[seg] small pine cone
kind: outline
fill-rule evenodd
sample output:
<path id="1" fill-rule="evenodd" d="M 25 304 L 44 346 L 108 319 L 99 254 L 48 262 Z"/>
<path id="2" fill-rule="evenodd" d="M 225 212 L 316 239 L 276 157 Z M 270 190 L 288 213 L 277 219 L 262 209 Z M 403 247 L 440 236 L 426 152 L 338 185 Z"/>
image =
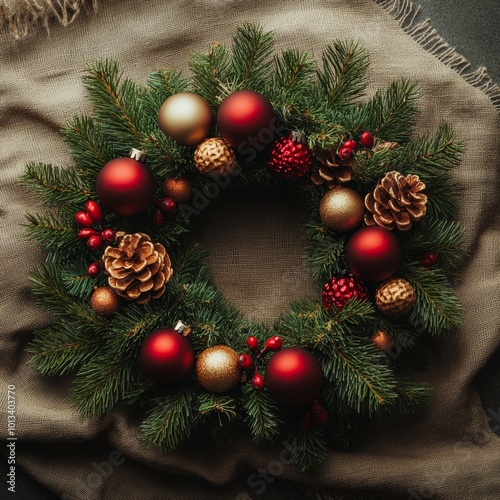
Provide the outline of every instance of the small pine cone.
<path id="1" fill-rule="evenodd" d="M 400 278 L 393 278 L 384 282 L 377 290 L 375 294 L 375 299 L 378 309 L 385 315 L 393 317 L 402 317 L 409 313 L 414 307 L 416 299 L 415 291 L 409 282 Z"/>
<path id="2" fill-rule="evenodd" d="M 332 189 L 352 180 L 354 161 L 352 157 L 347 160 L 342 160 L 336 153 L 334 149 L 331 148 L 315 154 L 316 164 L 313 170 L 311 177 L 312 182 L 318 186 L 326 182 L 329 189 Z"/>
<path id="3" fill-rule="evenodd" d="M 108 276 L 108 282 L 118 295 L 128 300 L 143 303 L 147 302 L 152 298 L 156 299 L 162 296 L 165 291 L 166 284 L 173 275 L 170 258 L 162 244 L 152 242 L 150 237 L 143 233 L 127 234 L 119 231 L 116 235 L 117 247 L 109 246 L 104 251 L 103 260 L 105 272 Z"/>
<path id="4" fill-rule="evenodd" d="M 397 227 L 400 231 L 407 231 L 412 227 L 412 223 L 421 219 L 426 213 L 427 196 L 422 192 L 426 187 L 417 175 L 407 175 L 406 177 L 397 171 L 391 171 L 386 174 L 384 178 L 380 180 L 372 193 L 368 193 L 365 198 L 365 205 L 368 210 L 365 214 L 364 220 L 367 225 L 378 225 L 387 229 L 391 230 Z"/>
<path id="5" fill-rule="evenodd" d="M 236 164 L 235 154 L 222 138 L 208 138 L 198 145 L 194 154 L 194 163 L 199 172 L 204 175 L 219 174 L 227 173 L 232 171 Z"/>

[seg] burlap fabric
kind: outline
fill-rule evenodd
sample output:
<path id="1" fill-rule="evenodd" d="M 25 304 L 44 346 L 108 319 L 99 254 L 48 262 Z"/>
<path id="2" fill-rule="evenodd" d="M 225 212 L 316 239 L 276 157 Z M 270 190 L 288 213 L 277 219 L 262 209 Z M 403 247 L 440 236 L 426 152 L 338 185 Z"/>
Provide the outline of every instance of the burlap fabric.
<path id="1" fill-rule="evenodd" d="M 498 134 L 498 91 L 481 71 L 464 78 L 455 70 L 464 70 L 464 62 L 442 44 L 428 26 L 411 26 L 411 8 L 406 2 L 377 4 L 370 0 L 337 0 L 316 2 L 214 1 L 109 0 L 102 3 L 96 13 L 82 14 L 65 28 L 49 20 L 50 36 L 40 28 L 15 42 L 8 26 L 19 35 L 37 16 L 30 10 L 22 17 L 11 16 L 17 7 L 9 0 L 1 12 L 8 21 L 0 30 L 0 176 L 1 190 L 0 223 L 1 354 L 0 429 L 6 435 L 6 384 L 15 384 L 17 392 L 18 463 L 40 482 L 62 497 L 118 500 L 158 499 L 247 499 L 243 486 L 234 479 L 249 465 L 319 489 L 341 489 L 418 499 L 429 498 L 492 500 L 500 498 L 500 440 L 487 429 L 487 416 L 470 382 L 499 345 L 500 306 L 498 172 L 499 149 Z M 258 21 L 277 32 L 277 49 L 294 46 L 320 54 L 325 44 L 336 37 L 359 39 L 369 50 L 371 90 L 402 76 L 419 80 L 423 86 L 418 131 L 434 130 L 442 120 L 450 121 L 469 146 L 462 165 L 454 174 L 464 189 L 459 215 L 464 224 L 471 255 L 456 289 L 466 308 L 462 330 L 436 347 L 424 379 L 437 387 L 432 406 L 421 418 L 380 422 L 364 451 L 349 454 L 330 451 L 327 466 L 317 476 L 297 475 L 289 465 L 279 463 L 283 446 L 257 448 L 241 435 L 232 448 L 217 448 L 201 435 L 177 453 L 161 455 L 146 451 L 137 440 L 137 425 L 142 414 L 122 409 L 103 419 L 82 419 L 68 402 L 69 381 L 42 377 L 26 366 L 24 348 L 33 330 L 50 321 L 44 312 L 34 306 L 26 274 L 42 257 L 23 237 L 23 212 L 36 209 L 36 200 L 21 189 L 17 181 L 27 161 L 42 161 L 65 165 L 72 161 L 58 132 L 59 126 L 75 114 L 88 111 L 80 78 L 84 62 L 100 57 L 115 57 L 126 74 L 143 83 L 149 70 L 163 66 L 184 69 L 190 52 L 203 49 L 214 38 L 225 42 L 242 21 Z M 234 200 L 219 204 L 205 220 L 201 235 L 212 251 L 211 264 L 218 285 L 249 317 L 274 318 L 288 301 L 311 289 L 301 261 L 300 210 L 295 201 L 274 194 L 248 195 L 244 208 Z M 67 7 L 65 25 L 78 10 L 79 1 L 56 3 Z M 52 3 L 18 2 L 17 8 L 36 5 L 42 14 Z M 455 67 L 440 63 L 422 44 Z M 394 17 L 407 24 L 406 33 Z M 110 462 L 97 471 L 95 463 Z M 490 416 L 498 415 L 498 408 L 490 408 Z M 39 14 L 39 23 L 44 24 L 46 16 Z"/>

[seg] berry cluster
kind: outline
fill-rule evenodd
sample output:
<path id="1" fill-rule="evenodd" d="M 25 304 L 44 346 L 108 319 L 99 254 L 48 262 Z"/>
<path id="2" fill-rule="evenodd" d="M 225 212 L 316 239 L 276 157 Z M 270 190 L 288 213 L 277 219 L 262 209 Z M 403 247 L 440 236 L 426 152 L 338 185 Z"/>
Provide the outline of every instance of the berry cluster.
<path id="1" fill-rule="evenodd" d="M 349 139 L 343 142 L 340 147 L 338 152 L 338 156 L 343 160 L 348 160 L 351 156 L 354 150 L 357 148 L 358 144 L 355 140 Z M 366 131 L 361 134 L 359 141 L 362 146 L 366 148 L 372 148 L 374 143 L 374 137 L 370 132 Z"/>
<path id="2" fill-rule="evenodd" d="M 164 197 L 157 200 L 156 207 L 157 207 L 152 216 L 152 222 L 154 226 L 159 227 L 163 224 L 164 220 L 164 214 L 172 213 L 176 209 L 177 205 L 174 199 L 168 197 Z"/>

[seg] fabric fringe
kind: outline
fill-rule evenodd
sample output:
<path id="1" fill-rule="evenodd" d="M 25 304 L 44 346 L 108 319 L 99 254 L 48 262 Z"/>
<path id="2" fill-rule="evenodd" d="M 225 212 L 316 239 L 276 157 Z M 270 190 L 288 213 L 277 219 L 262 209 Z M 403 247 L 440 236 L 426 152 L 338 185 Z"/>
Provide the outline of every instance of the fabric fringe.
<path id="1" fill-rule="evenodd" d="M 82 10 L 95 13 L 97 10 L 98 0 L 17 0 L 14 2 L 9 2 L 0 0 L 0 28 L 7 26 L 14 39 L 18 40 L 28 35 L 32 29 L 39 26 L 43 26 L 49 32 L 49 23 L 53 18 L 63 26 L 66 26 L 73 22 Z"/>
<path id="2" fill-rule="evenodd" d="M 417 22 L 417 18 L 421 11 L 421 6 L 415 4 L 409 0 L 373 0 L 399 23 L 403 30 L 425 49 L 442 62 L 458 73 L 466 82 L 484 92 L 490 99 L 496 110 L 500 113 L 500 87 L 488 75 L 486 67 L 482 66 L 471 72 L 471 64 L 443 39 L 432 26 L 430 20 L 426 19 L 421 22 Z"/>

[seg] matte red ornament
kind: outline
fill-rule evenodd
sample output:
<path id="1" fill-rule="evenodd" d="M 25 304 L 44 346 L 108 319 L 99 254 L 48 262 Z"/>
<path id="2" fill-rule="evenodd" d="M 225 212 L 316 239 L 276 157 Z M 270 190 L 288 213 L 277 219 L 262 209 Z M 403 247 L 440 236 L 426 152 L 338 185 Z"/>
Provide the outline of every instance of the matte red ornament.
<path id="1" fill-rule="evenodd" d="M 355 298 L 359 300 L 365 300 L 368 296 L 368 289 L 357 277 L 334 277 L 324 285 L 322 292 L 322 303 L 325 309 L 329 309 L 334 304 L 340 311 L 344 307 L 348 300 Z"/>
<path id="2" fill-rule="evenodd" d="M 358 230 L 349 240 L 346 246 L 346 257 L 348 266 L 351 273 L 365 282 L 374 283 L 382 281 L 390 277 L 398 270 L 401 260 L 401 248 L 398 240 L 391 231 L 381 227 L 372 226 Z"/>
<path id="3" fill-rule="evenodd" d="M 247 346 L 254 352 L 259 350 L 259 344 L 258 339 L 254 336 L 249 336 L 247 340 Z"/>
<path id="4" fill-rule="evenodd" d="M 304 176 L 309 170 L 311 166 L 313 157 L 312 152 L 306 142 L 301 141 L 299 136 L 293 134 L 288 137 L 283 137 L 275 141 L 270 151 L 267 164 L 269 168 L 279 176 L 287 180 L 295 180 Z"/>
<path id="5" fill-rule="evenodd" d="M 183 380 L 192 370 L 194 363 L 194 352 L 191 342 L 185 337 L 172 328 L 167 329 L 159 329 L 147 337 L 143 342 L 140 348 L 139 355 L 139 362 L 144 373 L 152 380 L 157 383 L 170 384 L 177 383 Z"/>
<path id="6" fill-rule="evenodd" d="M 420 262 L 420 263 L 423 267 L 428 268 L 432 267 L 436 264 L 438 259 L 438 255 L 436 253 L 430 252 L 426 254 L 425 254 Z"/>
<path id="7" fill-rule="evenodd" d="M 374 143 L 374 139 L 373 135 L 370 132 L 366 131 L 361 134 L 360 139 L 360 143 L 366 148 L 372 148 Z"/>
<path id="8" fill-rule="evenodd" d="M 248 354 L 241 354 L 238 359 L 238 362 L 241 368 L 245 371 L 249 371 L 253 369 L 254 365 L 254 364 L 251 358 Z"/>
<path id="9" fill-rule="evenodd" d="M 103 269 L 103 265 L 102 261 L 98 261 L 96 262 L 92 262 L 88 267 L 88 272 L 89 276 L 94 277 L 98 276 L 102 271 Z"/>
<path id="10" fill-rule="evenodd" d="M 263 149 L 263 145 L 270 144 L 274 137 L 274 111 L 270 102 L 266 97 L 259 93 L 252 90 L 240 90 L 235 92 L 225 99 L 219 108 L 217 115 L 217 123 L 220 134 L 231 146 L 235 147 L 239 146 L 247 148 L 255 148 L 259 151 Z"/>
<path id="11" fill-rule="evenodd" d="M 354 150 L 357 148 L 357 142 L 351 139 L 349 139 L 345 141 L 344 142 L 342 145 L 344 147 Z"/>
<path id="12" fill-rule="evenodd" d="M 97 235 L 90 236 L 90 237 L 87 241 L 87 246 L 93 251 L 97 250 L 102 247 L 103 241 L 100 235 L 96 234 Z"/>
<path id="13" fill-rule="evenodd" d="M 92 226 L 94 222 L 89 214 L 85 212 L 81 211 L 75 215 L 75 219 L 77 223 L 80 227 L 88 227 Z"/>
<path id="14" fill-rule="evenodd" d="M 91 236 L 100 234 L 95 230 L 91 228 L 83 228 L 78 231 L 77 237 L 81 240 L 87 241 Z"/>
<path id="15" fill-rule="evenodd" d="M 255 374 L 253 377 L 251 382 L 253 387 L 258 390 L 260 390 L 264 388 L 265 384 L 264 378 L 259 374 Z"/>
<path id="16" fill-rule="evenodd" d="M 165 198 L 161 198 L 158 202 L 158 205 L 161 211 L 165 213 L 169 213 L 173 212 L 176 208 L 176 203 L 172 198 L 168 197 L 163 197 Z"/>
<path id="17" fill-rule="evenodd" d="M 281 349 L 282 345 L 282 340 L 280 336 L 274 336 L 267 339 L 265 346 L 266 350 L 275 351 L 277 351 Z"/>
<path id="18" fill-rule="evenodd" d="M 298 347 L 291 347 L 283 349 L 272 356 L 267 364 L 265 378 L 267 387 L 270 392 L 279 402 L 290 405 L 301 405 L 309 402 L 318 396 L 322 380 L 322 372 L 318 361 L 313 354 L 305 349 Z"/>
<path id="19" fill-rule="evenodd" d="M 90 216 L 95 223 L 97 223 L 101 222 L 102 218 L 102 212 L 101 208 L 98 203 L 94 202 L 96 201 L 88 200 L 85 206 L 85 210 Z"/>
<path id="20" fill-rule="evenodd" d="M 96 185 L 97 196 L 104 207 L 118 215 L 125 216 L 132 216 L 137 215 L 143 212 L 152 204 L 155 194 L 156 189 L 154 176 L 148 167 L 146 167 L 141 161 L 128 157 L 126 158 L 117 158 L 105 164 L 98 175 Z M 138 158 L 144 157 L 139 155 Z"/>
<path id="21" fill-rule="evenodd" d="M 104 241 L 109 242 L 113 242 L 115 239 L 116 235 L 114 230 L 110 228 L 107 228 L 103 230 L 101 235 Z"/>
<path id="22" fill-rule="evenodd" d="M 341 160 L 348 160 L 351 156 L 353 151 L 351 148 L 347 147 L 341 147 L 338 153 L 338 157 L 339 156 Z"/>

